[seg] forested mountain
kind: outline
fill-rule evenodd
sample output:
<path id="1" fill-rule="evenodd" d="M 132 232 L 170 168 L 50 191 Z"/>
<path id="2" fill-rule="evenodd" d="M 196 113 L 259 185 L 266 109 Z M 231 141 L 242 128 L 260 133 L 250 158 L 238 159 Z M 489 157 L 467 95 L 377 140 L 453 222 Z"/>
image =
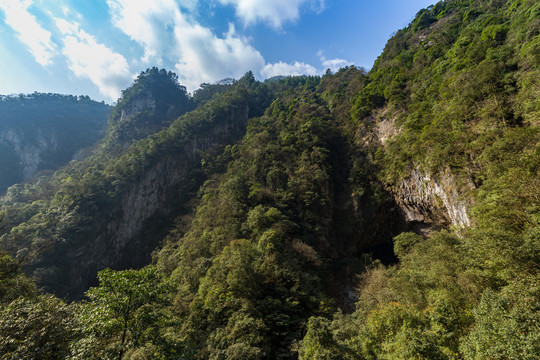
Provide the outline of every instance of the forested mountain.
<path id="1" fill-rule="evenodd" d="M 239 80 L 204 85 L 190 98 L 173 73 L 153 68 L 141 73 L 113 110 L 104 140 L 92 155 L 32 184 L 12 186 L 1 200 L 3 213 L 0 267 L 0 352 L 4 358 L 83 359 L 536 359 L 540 357 L 540 4 L 532 0 L 449 0 L 421 10 L 411 24 L 392 37 L 369 73 L 352 66 L 320 77 L 286 77 L 260 83 L 249 73 Z"/>
<path id="2" fill-rule="evenodd" d="M 3 246 L 11 252 L 22 251 L 32 259 L 29 265 L 35 279 L 41 286 L 63 297 L 79 298 L 95 278 L 97 271 L 105 267 L 123 268 L 141 266 L 149 262 L 151 253 L 170 227 L 170 223 L 184 208 L 186 203 L 202 183 L 200 153 L 206 153 L 210 157 L 218 155 L 226 144 L 235 142 L 242 136 L 249 116 L 267 105 L 259 105 L 255 95 L 251 100 L 249 86 L 259 87 L 252 78 L 238 82 L 236 90 L 179 118 L 169 126 L 160 126 L 155 119 L 166 115 L 179 104 L 177 111 L 186 112 L 192 105 L 183 88 L 179 87 L 174 75 L 154 68 L 140 74 L 132 87 L 124 91 L 125 98 L 121 99 L 111 114 L 109 130 L 104 141 L 92 156 L 61 169 L 48 179 L 44 179 L 32 185 L 11 187 L 3 199 L 7 221 L 12 229 L 3 237 Z M 141 132 L 151 133 L 148 137 L 135 141 Z M 131 148 L 126 144 L 136 142 Z"/>
<path id="3" fill-rule="evenodd" d="M 112 108 L 107 105 L 93 101 L 86 96 L 77 96 L 53 94 L 34 93 L 29 95 L 7 96 L 0 96 L 0 169 L 0 193 L 4 193 L 7 188 L 13 184 L 28 180 L 41 171 L 50 170 L 56 170 L 78 156 L 83 157 L 81 150 L 95 144 L 103 135 L 106 128 L 107 118 Z"/>

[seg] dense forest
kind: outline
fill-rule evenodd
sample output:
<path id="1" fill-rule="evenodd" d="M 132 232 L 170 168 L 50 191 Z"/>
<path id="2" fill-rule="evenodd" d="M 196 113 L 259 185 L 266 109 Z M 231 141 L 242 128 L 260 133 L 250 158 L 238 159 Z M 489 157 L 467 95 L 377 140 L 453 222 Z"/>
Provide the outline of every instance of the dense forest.
<path id="1" fill-rule="evenodd" d="M 93 146 L 105 133 L 108 117 L 111 111 L 111 107 L 103 103 L 93 101 L 87 96 L 78 96 L 40 93 L 35 93 L 27 95 L 7 96 L 0 96 L 0 167 L 2 171 L 0 175 L 0 193 L 4 193 L 9 186 L 28 180 L 40 173 L 56 170 L 75 158 L 82 158 L 87 153 L 84 149 Z"/>
<path id="2" fill-rule="evenodd" d="M 446 0 L 420 11 L 410 25 L 395 33 L 369 72 L 352 66 L 321 76 L 278 77 L 259 83 L 250 71 L 241 79 L 203 85 L 191 96 L 173 72 L 152 68 L 141 73 L 111 112 L 107 132 L 88 156 L 28 183 L 11 186 L 0 200 L 0 359 L 9 359 L 427 359 L 539 359 L 540 346 L 540 3 L 533 0 Z"/>

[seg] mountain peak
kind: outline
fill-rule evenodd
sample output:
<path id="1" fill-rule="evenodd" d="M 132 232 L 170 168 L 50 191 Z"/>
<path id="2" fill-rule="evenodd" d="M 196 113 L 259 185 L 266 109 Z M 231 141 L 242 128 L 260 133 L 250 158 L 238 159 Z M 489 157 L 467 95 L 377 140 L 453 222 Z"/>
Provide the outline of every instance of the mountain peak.
<path id="1" fill-rule="evenodd" d="M 178 83 L 178 76 L 173 72 L 153 67 L 139 73 L 132 86 L 122 91 L 122 95 L 112 112 L 109 122 L 109 127 L 107 137 L 107 143 L 114 146 L 118 145 L 125 147 L 137 140 L 141 139 L 170 125 L 176 118 L 193 109 L 193 102 L 185 87 Z"/>

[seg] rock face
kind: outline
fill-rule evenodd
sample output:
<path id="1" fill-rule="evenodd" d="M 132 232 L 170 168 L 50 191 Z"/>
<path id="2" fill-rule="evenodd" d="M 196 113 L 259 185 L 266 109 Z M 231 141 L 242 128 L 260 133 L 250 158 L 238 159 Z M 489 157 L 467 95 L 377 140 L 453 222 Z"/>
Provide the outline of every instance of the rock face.
<path id="1" fill-rule="evenodd" d="M 43 164 L 47 157 L 51 157 L 58 149 L 58 134 L 52 129 L 46 129 L 36 128 L 31 133 L 23 132 L 18 129 L 10 128 L 0 132 L 0 143 L 12 151 L 14 156 L 19 160 L 18 167 L 20 168 L 22 175 L 21 181 L 25 181 L 34 176 Z"/>
<path id="2" fill-rule="evenodd" d="M 153 68 L 142 73 L 135 81 L 134 85 L 130 88 L 126 89 L 110 117 L 109 126 L 106 142 L 112 147 L 126 148 L 138 140 L 144 138 L 169 126 L 176 118 L 193 109 L 194 105 L 185 88 L 179 85 L 175 74 Z"/>
<path id="3" fill-rule="evenodd" d="M 458 179 L 454 174 L 447 170 L 431 175 L 416 168 L 396 186 L 390 190 L 399 208 L 405 222 L 420 225 L 412 227 L 421 232 L 428 231 L 432 227 L 440 227 L 449 226 L 466 227 L 470 225 L 468 210 L 471 204 L 470 198 L 466 197 L 465 193 L 476 188 L 471 180 Z M 385 146 L 396 135 L 400 133 L 400 129 L 396 124 L 396 120 L 387 117 L 387 109 L 382 109 L 367 121 L 371 124 L 373 129 L 368 138 L 364 133 L 364 139 L 376 142 L 380 145 Z"/>
<path id="4" fill-rule="evenodd" d="M 156 102 L 153 96 L 150 92 L 146 92 L 140 95 L 135 99 L 129 103 L 129 104 L 122 108 L 120 116 L 120 122 L 124 122 L 130 117 L 144 110 L 154 112 L 156 106 Z"/>
<path id="5" fill-rule="evenodd" d="M 406 221 L 431 224 L 450 225 L 461 227 L 465 227 L 470 225 L 468 214 L 468 209 L 470 205 L 463 197 L 457 189 L 457 181 L 456 177 L 447 171 L 431 176 L 415 168 L 408 177 L 402 180 L 394 194 L 397 202 L 403 214 Z M 475 188 L 471 181 L 470 185 L 466 183 L 465 188 L 470 189 Z"/>
<path id="6" fill-rule="evenodd" d="M 71 161 L 81 150 L 92 146 L 102 137 L 111 109 L 107 104 L 96 102 L 87 97 L 68 96 L 64 95 L 35 93 L 29 95 L 7 96 L 0 96 L 0 194 L 4 193 L 8 187 L 17 183 L 29 180 L 42 170 L 56 170 Z"/>
<path id="7" fill-rule="evenodd" d="M 110 120 L 110 124 L 107 136 L 109 143 L 115 146 L 119 146 L 125 149 L 134 142 L 160 130 L 165 126 L 170 124 L 174 119 L 184 113 L 186 110 L 173 112 L 166 117 L 156 120 L 156 100 L 153 94 L 149 90 L 132 97 L 129 102 L 122 106 L 120 110 L 115 113 Z"/>
<path id="8" fill-rule="evenodd" d="M 247 104 L 210 126 L 205 132 L 192 137 L 183 145 L 180 151 L 175 151 L 159 158 L 157 162 L 148 167 L 138 179 L 126 188 L 120 200 L 111 208 L 103 210 L 103 218 L 98 219 L 95 224 L 97 237 L 75 242 L 76 246 L 68 245 L 65 250 L 70 261 L 68 273 L 70 278 L 66 281 L 70 288 L 54 289 L 58 295 L 78 299 L 88 287 L 95 285 L 95 278 L 98 271 L 106 267 L 118 269 L 142 267 L 151 261 L 151 254 L 168 231 L 174 218 L 179 215 L 194 191 L 198 189 L 204 180 L 201 168 L 201 153 L 220 153 L 228 143 L 237 141 L 244 135 L 248 120 L 249 108 Z"/>
<path id="9" fill-rule="evenodd" d="M 150 263 L 152 253 L 171 228 L 173 220 L 189 211 L 188 201 L 193 198 L 205 179 L 201 158 L 216 158 L 227 145 L 236 143 L 244 136 L 249 116 L 261 116 L 260 109 L 265 109 L 270 99 L 250 100 L 247 86 L 192 111 L 194 104 L 184 88 L 178 84 L 173 73 L 153 68 L 140 74 L 133 86 L 123 91 L 123 96 L 109 114 L 109 127 L 103 140 L 87 159 L 60 172 L 42 202 L 35 202 L 29 193 L 35 189 L 30 183 L 28 192 L 22 195 L 16 191 L 6 198 L 13 211 L 9 221 L 11 229 L 1 236 L 0 247 L 16 256 L 20 249 L 32 256 L 25 268 L 42 288 L 63 298 L 79 299 L 89 287 L 95 285 L 97 272 L 107 267 L 115 269 L 137 268 Z M 43 130 L 38 133 L 37 150 L 24 148 L 24 138 L 11 131 L 3 135 L 0 127 L 0 137 L 21 151 L 28 174 L 36 167 L 42 146 L 50 146 L 57 138 L 60 150 L 62 136 L 51 136 Z M 18 213 L 19 204 L 29 200 L 35 205 L 30 212 Z M 77 109 L 91 101 L 73 97 L 73 108 Z M 11 108 L 15 114 L 21 100 L 14 98 Z M 39 234 L 25 232 L 34 227 L 40 227 Z M 36 221 L 41 214 L 47 214 L 45 222 Z M 63 125 L 70 124 L 71 117 L 65 115 Z M 0 142 L 0 152 L 6 146 Z M 47 107 L 54 110 L 56 103 Z M 21 202 L 19 196 L 28 196 Z M 17 232 L 20 227 L 25 235 Z"/>

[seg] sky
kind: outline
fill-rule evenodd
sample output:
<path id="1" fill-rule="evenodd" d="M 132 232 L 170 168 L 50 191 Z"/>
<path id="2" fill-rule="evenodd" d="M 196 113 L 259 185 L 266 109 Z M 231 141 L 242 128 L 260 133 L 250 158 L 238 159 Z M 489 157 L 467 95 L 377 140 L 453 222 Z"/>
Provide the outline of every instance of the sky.
<path id="1" fill-rule="evenodd" d="M 407 25 L 419 10 L 433 4 L 433 0 L 136 0 L 0 0 L 0 94 L 31 93 L 35 91 L 89 96 L 94 99 L 112 104 L 120 97 L 122 89 L 127 88 L 141 71 L 153 66 L 173 71 L 178 74 L 180 83 L 193 93 L 201 83 L 213 83 L 225 78 L 238 78 L 251 69 L 259 81 L 277 75 L 321 75 L 328 69 L 335 72 L 341 67 L 353 65 L 369 70 L 393 33 Z"/>

